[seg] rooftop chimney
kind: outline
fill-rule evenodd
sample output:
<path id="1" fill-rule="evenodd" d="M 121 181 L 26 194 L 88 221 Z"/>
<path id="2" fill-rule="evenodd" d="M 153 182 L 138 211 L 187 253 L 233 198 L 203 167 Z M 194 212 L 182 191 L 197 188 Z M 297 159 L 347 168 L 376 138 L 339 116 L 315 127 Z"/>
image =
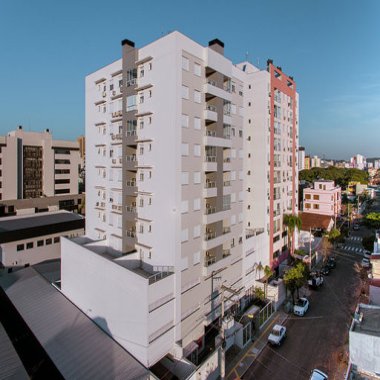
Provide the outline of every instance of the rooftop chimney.
<path id="1" fill-rule="evenodd" d="M 222 55 L 224 55 L 224 43 L 218 39 L 214 39 L 210 41 L 209 42 L 208 46 L 215 51 L 221 54 Z"/>

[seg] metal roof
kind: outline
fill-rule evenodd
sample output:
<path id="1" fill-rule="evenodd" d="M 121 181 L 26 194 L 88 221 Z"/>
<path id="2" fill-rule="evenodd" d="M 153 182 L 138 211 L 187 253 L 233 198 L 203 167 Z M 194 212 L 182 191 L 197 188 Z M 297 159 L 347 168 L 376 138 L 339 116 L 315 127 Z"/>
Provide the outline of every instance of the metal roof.
<path id="1" fill-rule="evenodd" d="M 33 268 L 29 267 L 0 278 L 0 285 L 15 307 L 64 378 L 72 379 L 148 379 L 150 372 L 130 354 L 125 350 L 73 304 L 61 293 L 36 272 Z"/>
<path id="2" fill-rule="evenodd" d="M 1 323 L 0 324 L 0 379 L 30 379 L 18 355 Z"/>

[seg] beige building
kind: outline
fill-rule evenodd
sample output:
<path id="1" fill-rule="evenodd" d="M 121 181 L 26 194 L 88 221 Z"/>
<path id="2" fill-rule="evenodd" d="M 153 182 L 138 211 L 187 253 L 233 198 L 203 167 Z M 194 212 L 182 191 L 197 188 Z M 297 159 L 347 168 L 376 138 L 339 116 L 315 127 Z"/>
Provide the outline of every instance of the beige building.
<path id="1" fill-rule="evenodd" d="M 10 132 L 5 136 L 0 137 L 0 200 L 26 199 L 67 194 L 78 194 L 78 166 L 80 162 L 79 151 L 79 147 L 77 142 L 58 140 L 53 140 L 51 132 L 48 129 L 43 132 L 30 132 L 24 131 L 20 125 L 17 130 Z"/>

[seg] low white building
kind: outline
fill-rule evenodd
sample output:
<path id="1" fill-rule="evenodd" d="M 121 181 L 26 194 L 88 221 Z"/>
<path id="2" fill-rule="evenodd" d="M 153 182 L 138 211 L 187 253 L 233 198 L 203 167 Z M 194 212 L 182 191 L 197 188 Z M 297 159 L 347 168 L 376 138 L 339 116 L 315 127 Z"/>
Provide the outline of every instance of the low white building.
<path id="1" fill-rule="evenodd" d="M 354 318 L 349 333 L 349 345 L 350 361 L 353 369 L 357 372 L 372 376 L 380 376 L 380 307 L 372 305 L 359 304 L 356 310 Z"/>
<path id="2" fill-rule="evenodd" d="M 24 216 L 15 216 L 5 217 L 0 219 L 0 264 L 6 268 L 22 267 L 32 265 L 47 260 L 60 258 L 60 239 L 62 236 L 73 237 L 84 234 L 84 218 L 80 215 L 61 210 L 56 212 L 47 212 Z"/>

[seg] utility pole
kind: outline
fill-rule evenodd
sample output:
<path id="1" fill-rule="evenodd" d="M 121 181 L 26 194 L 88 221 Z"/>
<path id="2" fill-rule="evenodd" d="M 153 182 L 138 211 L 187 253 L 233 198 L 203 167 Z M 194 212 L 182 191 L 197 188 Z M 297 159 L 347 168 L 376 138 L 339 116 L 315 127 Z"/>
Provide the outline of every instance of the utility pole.
<path id="1" fill-rule="evenodd" d="M 224 304 L 225 298 L 224 292 L 227 291 L 235 295 L 239 296 L 239 292 L 235 290 L 224 285 L 222 285 L 221 288 L 222 293 L 221 294 L 222 298 L 221 311 L 221 327 L 220 334 L 222 339 L 221 354 L 221 365 L 220 374 L 221 380 L 225 380 L 225 355 L 226 349 L 225 351 L 226 345 L 225 338 L 224 323 L 223 325 L 224 319 L 225 308 Z"/>
<path id="2" fill-rule="evenodd" d="M 312 254 L 311 245 L 311 226 L 309 232 L 310 233 L 309 246 L 309 251 L 310 265 L 309 263 L 310 267 L 310 272 L 312 269 L 312 257 L 311 252 Z"/>

